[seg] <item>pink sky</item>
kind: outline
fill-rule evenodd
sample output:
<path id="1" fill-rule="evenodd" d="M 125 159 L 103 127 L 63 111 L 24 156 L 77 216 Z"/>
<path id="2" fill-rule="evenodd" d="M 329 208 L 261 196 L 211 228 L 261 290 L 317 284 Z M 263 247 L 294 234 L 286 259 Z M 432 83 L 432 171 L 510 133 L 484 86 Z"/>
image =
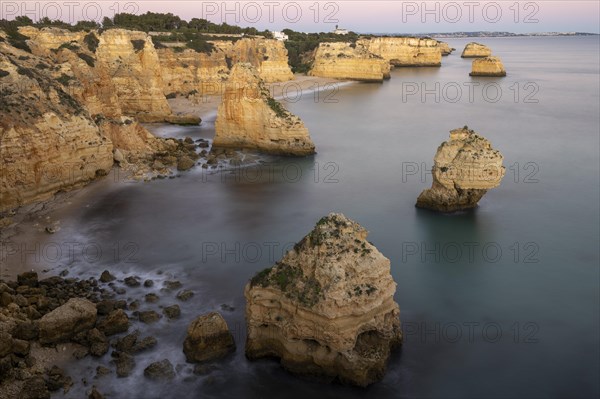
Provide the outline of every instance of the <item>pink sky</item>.
<path id="1" fill-rule="evenodd" d="M 170 12 L 188 20 L 194 17 L 205 18 L 217 23 L 225 22 L 243 26 L 254 26 L 260 29 L 280 30 L 286 28 L 302 31 L 331 31 L 336 25 L 359 32 L 416 33 L 422 32 L 487 31 L 535 32 L 548 31 L 581 31 L 599 33 L 600 2 L 596 0 L 586 1 L 557 1 L 549 0 L 527 1 L 507 0 L 485 1 L 379 1 L 318 1 L 313 0 L 203 1 L 192 0 L 158 1 L 151 0 L 133 1 L 100 0 L 92 1 L 3 1 L 0 5 L 0 18 L 12 19 L 16 15 L 27 15 L 34 19 L 45 16 L 65 20 L 100 19 L 104 16 L 113 16 L 115 12 L 129 12 L 139 14 L 147 11 L 160 12 Z"/>

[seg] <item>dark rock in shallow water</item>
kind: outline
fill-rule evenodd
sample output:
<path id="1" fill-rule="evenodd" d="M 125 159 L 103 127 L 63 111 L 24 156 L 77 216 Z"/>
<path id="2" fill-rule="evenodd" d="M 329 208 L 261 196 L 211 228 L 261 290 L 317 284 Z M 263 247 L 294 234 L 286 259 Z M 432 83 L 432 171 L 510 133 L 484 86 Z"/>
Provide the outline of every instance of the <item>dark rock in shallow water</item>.
<path id="1" fill-rule="evenodd" d="M 156 311 L 152 310 L 149 311 L 142 311 L 138 313 L 138 317 L 140 321 L 147 324 L 157 322 L 161 317 Z"/>
<path id="2" fill-rule="evenodd" d="M 164 285 L 164 289 L 168 290 L 172 290 L 177 289 L 182 287 L 182 283 L 176 280 L 172 280 L 170 281 L 165 281 L 163 285 Z"/>
<path id="3" fill-rule="evenodd" d="M 158 381 L 171 380 L 175 378 L 175 372 L 172 364 L 168 359 L 164 359 L 163 361 L 157 362 L 152 363 L 144 369 L 144 374 L 147 378 Z"/>
<path id="4" fill-rule="evenodd" d="M 172 319 L 177 318 L 180 316 L 181 312 L 179 305 L 175 304 L 175 305 L 168 306 L 163 309 L 163 313 L 167 318 Z"/>
<path id="5" fill-rule="evenodd" d="M 109 368 L 102 366 L 98 366 L 97 365 L 95 378 L 100 378 L 104 376 L 108 375 L 112 372 L 111 371 Z"/>
<path id="6" fill-rule="evenodd" d="M 157 295 L 153 293 L 148 293 L 150 294 L 145 295 L 145 301 L 150 303 L 154 303 L 158 301 L 159 299 L 158 295 Z"/>
<path id="7" fill-rule="evenodd" d="M 208 361 L 223 357 L 231 352 L 235 351 L 235 343 L 232 335 L 228 328 L 227 324 L 219 313 L 213 312 L 197 318 L 189 325 L 186 338 L 184 342 L 183 351 L 186 356 L 186 360 L 191 363 Z"/>
<path id="8" fill-rule="evenodd" d="M 104 270 L 106 271 L 103 271 L 99 279 L 101 282 L 106 283 L 116 280 L 116 277 L 111 274 L 108 270 Z"/>
<path id="9" fill-rule="evenodd" d="M 149 279 L 144 281 L 144 287 L 149 288 L 154 286 L 154 281 Z"/>
<path id="10" fill-rule="evenodd" d="M 107 353 L 109 348 L 109 344 L 108 340 L 104 334 L 98 329 L 94 328 L 88 332 L 88 340 L 90 348 L 90 354 L 93 356 L 99 357 Z"/>
<path id="11" fill-rule="evenodd" d="M 194 292 L 190 290 L 183 290 L 178 293 L 176 297 L 180 300 L 182 301 L 186 301 L 192 298 L 194 294 Z"/>
<path id="12" fill-rule="evenodd" d="M 125 284 L 130 287 L 137 287 L 141 285 L 138 278 L 134 276 L 131 276 L 126 278 L 125 277 L 124 282 Z"/>
<path id="13" fill-rule="evenodd" d="M 66 391 L 74 384 L 71 377 L 65 374 L 63 370 L 55 365 L 47 372 L 48 377 L 46 383 L 48 390 L 53 392 L 62 389 Z"/>
<path id="14" fill-rule="evenodd" d="M 98 391 L 96 387 L 93 387 L 88 396 L 88 399 L 104 399 L 104 396 Z"/>
<path id="15" fill-rule="evenodd" d="M 113 335 L 119 333 L 126 332 L 129 327 L 129 319 L 126 313 L 122 309 L 118 309 L 113 311 L 107 316 L 103 319 L 98 322 L 96 327 L 107 336 Z"/>
<path id="16" fill-rule="evenodd" d="M 135 362 L 134 357 L 124 352 L 113 352 L 112 356 L 115 358 L 116 372 L 117 376 L 121 378 L 129 376 L 133 370 L 135 366 Z"/>
<path id="17" fill-rule="evenodd" d="M 17 283 L 22 286 L 25 285 L 31 287 L 37 287 L 38 285 L 38 274 L 35 272 L 26 272 L 17 276 Z"/>

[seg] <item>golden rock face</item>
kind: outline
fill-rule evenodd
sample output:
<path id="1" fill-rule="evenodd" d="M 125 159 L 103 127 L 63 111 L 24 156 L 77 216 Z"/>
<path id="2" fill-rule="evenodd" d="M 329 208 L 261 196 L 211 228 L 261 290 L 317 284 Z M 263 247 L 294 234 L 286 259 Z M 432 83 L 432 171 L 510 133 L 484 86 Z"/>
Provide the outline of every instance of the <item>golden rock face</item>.
<path id="1" fill-rule="evenodd" d="M 492 55 L 492 52 L 490 48 L 484 45 L 475 42 L 471 42 L 466 45 L 461 55 L 462 58 L 469 58 L 488 57 Z"/>
<path id="2" fill-rule="evenodd" d="M 502 154 L 493 148 L 488 140 L 466 127 L 450 131 L 450 140 L 441 144 L 434 158 L 434 165 L 432 169 L 433 183 L 431 188 L 423 191 L 417 201 L 416 206 L 446 212 L 450 212 L 465 209 L 473 208 L 488 190 L 498 186 L 505 174 Z"/>
<path id="3" fill-rule="evenodd" d="M 315 51 L 313 66 L 309 74 L 313 76 L 340 79 L 345 79 L 372 82 L 380 82 L 390 77 L 390 65 L 388 61 L 378 56 L 371 53 L 363 47 L 349 43 L 337 42 L 335 43 L 321 43 Z"/>
<path id="4" fill-rule="evenodd" d="M 499 57 L 491 56 L 490 57 L 480 58 L 473 60 L 472 67 L 472 71 L 469 76 L 494 76 L 501 77 L 506 76 L 506 71 L 502 62 Z"/>
<path id="5" fill-rule="evenodd" d="M 357 41 L 357 46 L 362 46 L 368 51 L 383 58 L 389 62 L 394 66 L 441 66 L 442 49 L 437 40 L 420 38 L 406 37 L 390 37 L 386 38 L 380 37 L 378 38 L 364 39 Z"/>
<path id="6" fill-rule="evenodd" d="M 271 97 L 258 72 L 253 66 L 247 63 L 239 63 L 233 66 L 222 101 L 218 109 L 217 118 L 215 123 L 216 135 L 213 143 L 215 147 L 251 148 L 270 153 L 300 156 L 309 155 L 315 153 L 315 147 L 303 122 Z"/>
<path id="7" fill-rule="evenodd" d="M 399 306 L 394 300 L 396 285 L 390 273 L 390 261 L 366 240 L 368 232 L 360 225 L 341 214 L 331 214 L 320 220 L 312 231 L 291 250 L 273 267 L 257 274 L 245 287 L 247 330 L 246 355 L 250 358 L 274 356 L 280 358 L 283 366 L 293 372 L 301 374 L 314 374 L 356 385 L 365 386 L 382 379 L 390 351 L 402 341 L 399 316 Z"/>

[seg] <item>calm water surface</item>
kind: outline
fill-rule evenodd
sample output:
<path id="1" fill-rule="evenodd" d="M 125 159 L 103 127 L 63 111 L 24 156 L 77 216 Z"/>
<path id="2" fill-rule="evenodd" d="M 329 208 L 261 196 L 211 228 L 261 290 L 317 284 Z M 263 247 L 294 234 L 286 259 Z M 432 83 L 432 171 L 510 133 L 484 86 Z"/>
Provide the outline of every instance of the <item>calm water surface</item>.
<path id="1" fill-rule="evenodd" d="M 599 397 L 599 129 L 599 37 L 479 39 L 501 57 L 509 73 L 506 78 L 469 78 L 471 60 L 460 59 L 460 52 L 468 40 L 448 40 L 458 51 L 443 60 L 443 68 L 396 69 L 385 84 L 354 84 L 340 87 L 331 104 L 307 94 L 287 107 L 306 122 L 319 154 L 307 159 L 266 158 L 262 168 L 209 174 L 197 169 L 173 179 L 137 184 L 115 183 L 112 177 L 86 188 L 52 218 L 60 220 L 61 230 L 52 237 L 30 228 L 14 240 L 33 240 L 43 245 L 73 242 L 101 247 L 102 257 L 75 251 L 75 256 L 53 261 L 13 261 L 23 269 L 52 267 L 54 273 L 67 268 L 72 276 L 98 276 L 106 267 L 121 277 L 130 273 L 157 280 L 177 278 L 197 294 L 182 306 L 182 318 L 174 323 L 163 320 L 142 330 L 159 338 L 156 350 L 137 357 L 135 374 L 126 380 L 109 377 L 92 382 L 111 397 L 146 398 L 160 397 L 237 398 L 289 397 L 452 398 L 558 397 Z M 273 264 L 325 214 L 341 211 L 370 230 L 369 240 L 391 261 L 405 333 L 405 345 L 391 360 L 385 380 L 365 390 L 310 382 L 290 376 L 273 361 L 248 362 L 244 356 L 244 285 L 254 273 Z M 414 208 L 418 194 L 432 183 L 428 171 L 438 144 L 447 139 L 449 130 L 466 125 L 488 138 L 504 154 L 507 173 L 500 187 L 489 192 L 474 212 L 444 216 Z M 235 311 L 221 311 L 235 334 L 238 350 L 207 377 L 193 376 L 181 350 L 187 324 L 197 315 L 220 308 L 221 304 L 232 305 Z M 167 358 L 178 367 L 178 378 L 171 384 L 153 385 L 143 378 L 143 369 L 149 362 Z M 152 127 L 157 134 L 182 137 L 213 138 L 214 116 L 197 128 Z M 86 360 L 68 366 L 72 375 L 92 381 L 97 363 Z M 161 302 L 141 305 L 151 310 L 176 302 L 173 294 L 159 292 Z M 130 297 L 141 296 L 145 289 L 127 289 Z M 76 395 L 83 389 L 79 383 L 69 395 Z"/>

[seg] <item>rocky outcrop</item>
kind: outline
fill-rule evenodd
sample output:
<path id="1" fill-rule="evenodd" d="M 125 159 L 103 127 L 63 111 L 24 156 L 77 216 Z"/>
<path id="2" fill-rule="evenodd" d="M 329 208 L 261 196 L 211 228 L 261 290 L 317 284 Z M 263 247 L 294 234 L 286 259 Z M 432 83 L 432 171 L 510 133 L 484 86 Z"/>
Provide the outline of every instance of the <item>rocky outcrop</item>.
<path id="1" fill-rule="evenodd" d="M 208 94 L 218 94 L 222 82 L 226 80 L 229 74 L 229 69 L 227 63 L 227 54 L 222 50 L 218 48 L 208 54 L 189 49 L 177 52 L 172 48 L 162 48 L 157 50 L 160 62 L 162 73 L 162 77 L 164 84 L 164 94 L 168 96 L 175 94 L 192 95 L 197 93 L 201 95 Z"/>
<path id="2" fill-rule="evenodd" d="M 126 115 L 133 116 L 140 122 L 162 122 L 172 113 L 163 91 L 164 85 L 162 78 L 159 58 L 150 36 L 145 33 L 120 29 L 111 29 L 101 33 L 96 53 L 97 60 L 105 65 L 114 84 L 123 111 Z"/>
<path id="3" fill-rule="evenodd" d="M 300 119 L 288 111 L 280 104 L 272 98 L 255 68 L 246 63 L 238 63 L 233 68 L 221 103 L 219 107 L 215 124 L 216 133 L 212 147 L 250 148 L 270 153 L 301 156 L 315 153 L 315 148 L 306 128 Z"/>
<path id="4" fill-rule="evenodd" d="M 246 354 L 248 358 L 277 357 L 285 368 L 295 373 L 320 376 L 364 387 L 383 378 L 390 352 L 402 339 L 398 305 L 394 300 L 396 285 L 390 273 L 390 262 L 367 239 L 368 232 L 357 223 L 340 214 L 330 214 L 319 221 L 314 229 L 273 267 L 260 272 L 245 287 L 247 331 Z"/>
<path id="5" fill-rule="evenodd" d="M 321 43 L 315 51 L 313 65 L 308 75 L 321 77 L 362 81 L 371 82 L 381 82 L 385 79 L 390 79 L 390 67 L 389 62 L 382 58 L 369 52 L 364 48 L 351 43 L 334 42 L 336 43 Z"/>
<path id="6" fill-rule="evenodd" d="M 14 208 L 29 203 L 50 198 L 55 192 L 84 184 L 109 171 L 113 163 L 113 144 L 101 131 L 88 112 L 60 82 L 55 79 L 49 71 L 51 67 L 47 60 L 17 49 L 4 42 L 0 42 L 0 204 L 0 211 Z"/>
<path id="7" fill-rule="evenodd" d="M 492 55 L 491 49 L 484 45 L 475 42 L 471 42 L 466 45 L 461 55 L 462 58 L 471 58 L 488 57 Z"/>
<path id="8" fill-rule="evenodd" d="M 215 312 L 212 312 L 197 318 L 189 325 L 183 347 L 183 351 L 188 362 L 195 363 L 205 362 L 218 359 L 236 350 L 235 343 L 232 335 L 228 328 L 227 324 L 221 315 Z"/>
<path id="9" fill-rule="evenodd" d="M 434 159 L 434 165 L 432 169 L 433 181 L 432 187 L 423 191 L 418 198 L 416 206 L 443 212 L 451 212 L 473 208 L 477 206 L 478 202 L 488 190 L 499 185 L 505 173 L 505 169 L 502 165 L 503 155 L 497 150 L 493 149 L 490 142 L 466 127 L 450 131 L 450 140 L 443 143 L 438 149 Z"/>
<path id="10" fill-rule="evenodd" d="M 79 298 L 73 298 L 63 305 L 48 313 L 41 318 L 39 324 L 39 334 L 40 342 L 44 344 L 49 344 L 69 341 L 72 338 L 79 333 L 92 329 L 95 325 L 97 312 L 95 304 L 85 299 Z"/>
<path id="11" fill-rule="evenodd" d="M 472 71 L 469 76 L 480 76 L 501 77 L 506 76 L 506 71 L 502 62 L 499 57 L 491 56 L 490 57 L 480 58 L 473 60 L 472 67 Z"/>
<path id="12" fill-rule="evenodd" d="M 294 78 L 290 67 L 288 63 L 288 52 L 283 42 L 276 40 L 257 37 L 245 38 L 233 42 L 229 41 L 216 41 L 212 42 L 215 47 L 225 52 L 227 58 L 230 65 L 234 65 L 237 63 L 248 63 L 254 66 L 258 71 L 262 79 L 267 83 L 288 81 Z"/>
<path id="13" fill-rule="evenodd" d="M 438 44 L 440 48 L 442 56 L 447 56 L 451 54 L 452 52 L 456 50 L 455 48 L 451 48 L 448 43 L 442 41 L 438 41 Z"/>
<path id="14" fill-rule="evenodd" d="M 405 66 L 409 67 L 420 66 L 441 66 L 442 51 L 437 40 L 425 38 L 403 37 L 375 37 L 368 39 L 361 39 L 356 42 L 357 47 L 363 47 L 369 52 L 379 56 L 387 60 L 394 66 L 401 67 Z"/>

